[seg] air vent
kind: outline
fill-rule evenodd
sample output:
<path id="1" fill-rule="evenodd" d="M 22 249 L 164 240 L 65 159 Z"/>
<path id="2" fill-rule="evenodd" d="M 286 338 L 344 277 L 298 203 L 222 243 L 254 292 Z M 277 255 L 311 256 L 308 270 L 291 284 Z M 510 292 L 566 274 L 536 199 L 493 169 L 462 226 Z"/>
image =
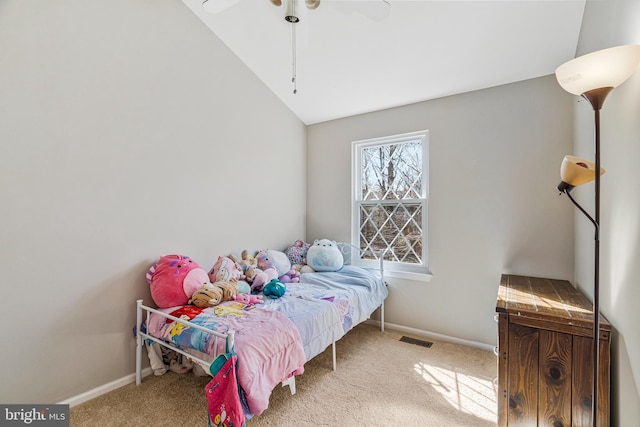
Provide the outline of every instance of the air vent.
<path id="1" fill-rule="evenodd" d="M 403 335 L 400 339 L 401 342 L 404 342 L 417 345 L 428 348 L 429 348 L 434 344 L 431 342 L 422 340 L 409 337 Z"/>

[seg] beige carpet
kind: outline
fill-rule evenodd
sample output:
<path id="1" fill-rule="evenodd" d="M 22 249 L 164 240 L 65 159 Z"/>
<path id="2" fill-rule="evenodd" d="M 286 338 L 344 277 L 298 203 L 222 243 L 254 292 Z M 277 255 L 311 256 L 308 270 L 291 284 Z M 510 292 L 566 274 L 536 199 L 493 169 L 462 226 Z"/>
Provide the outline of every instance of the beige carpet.
<path id="1" fill-rule="evenodd" d="M 496 426 L 496 393 L 494 382 L 496 375 L 496 356 L 491 352 L 450 343 L 435 341 L 431 349 L 399 341 L 403 334 L 388 330 L 382 333 L 375 326 L 364 324 L 356 327 L 337 343 L 337 371 L 332 371 L 331 347 L 305 365 L 305 373 L 296 379 L 297 393 L 291 397 L 288 387 L 277 386 L 271 397 L 269 409 L 247 422 L 247 427 L 278 426 L 440 426 L 453 427 Z M 160 377 L 151 376 L 144 378 L 141 386 L 129 385 L 70 409 L 70 426 L 207 426 L 204 388 L 210 378 L 190 374 L 181 375 L 170 372 Z"/>

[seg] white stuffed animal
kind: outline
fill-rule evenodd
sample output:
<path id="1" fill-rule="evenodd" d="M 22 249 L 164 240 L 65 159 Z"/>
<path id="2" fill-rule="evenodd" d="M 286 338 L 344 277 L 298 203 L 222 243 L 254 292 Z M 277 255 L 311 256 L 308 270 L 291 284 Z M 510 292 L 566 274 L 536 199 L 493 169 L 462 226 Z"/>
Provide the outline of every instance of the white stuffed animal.
<path id="1" fill-rule="evenodd" d="M 312 246 L 310 246 L 307 252 L 307 265 L 319 272 L 336 271 L 340 270 L 343 267 L 344 261 L 342 254 L 338 248 L 336 241 L 332 241 L 327 239 L 322 239 L 318 240 L 315 240 Z"/>

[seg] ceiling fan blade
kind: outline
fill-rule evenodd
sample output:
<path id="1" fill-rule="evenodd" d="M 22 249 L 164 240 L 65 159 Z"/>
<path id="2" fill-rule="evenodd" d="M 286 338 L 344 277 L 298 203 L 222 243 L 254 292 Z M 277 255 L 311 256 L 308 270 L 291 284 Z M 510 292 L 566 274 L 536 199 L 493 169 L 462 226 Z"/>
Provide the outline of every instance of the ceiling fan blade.
<path id="1" fill-rule="evenodd" d="M 271 3 L 276 6 L 280 6 L 282 5 L 282 1 L 280 0 L 270 0 Z"/>
<path id="2" fill-rule="evenodd" d="M 320 4 L 320 0 L 305 0 L 306 7 L 311 10 L 313 10 L 317 9 Z"/>
<path id="3" fill-rule="evenodd" d="M 241 0 L 204 0 L 202 4 L 204 10 L 208 13 L 218 13 L 223 11 L 239 2 Z"/>

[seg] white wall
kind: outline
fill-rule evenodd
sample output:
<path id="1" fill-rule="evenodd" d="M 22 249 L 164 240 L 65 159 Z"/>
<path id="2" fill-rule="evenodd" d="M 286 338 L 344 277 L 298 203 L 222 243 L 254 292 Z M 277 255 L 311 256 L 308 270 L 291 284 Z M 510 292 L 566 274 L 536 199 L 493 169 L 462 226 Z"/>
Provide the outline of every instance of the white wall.
<path id="1" fill-rule="evenodd" d="M 308 128 L 308 158 L 307 237 L 309 241 L 323 237 L 346 241 L 350 240 L 351 178 L 350 171 L 351 141 L 427 129 L 430 133 L 429 251 L 432 280 L 428 283 L 390 279 L 390 294 L 386 307 L 386 320 L 396 324 L 487 344 L 496 344 L 497 327 L 493 319 L 500 273 L 510 273 L 573 280 L 573 223 L 571 206 L 559 196 L 555 187 L 559 181 L 559 159 L 570 152 L 572 137 L 572 97 L 561 90 L 552 76 L 537 79 L 314 125 Z"/>
<path id="2" fill-rule="evenodd" d="M 601 166 L 607 170 L 601 181 L 601 242 L 600 309 L 612 325 L 612 394 L 612 426 L 640 426 L 640 311 L 637 306 L 640 301 L 640 201 L 638 190 L 640 171 L 637 164 L 640 157 L 640 70 L 609 95 L 601 111 Z M 636 0 L 610 0 L 606 2 L 587 1 L 577 55 L 623 44 L 640 44 L 640 3 Z M 593 294 L 593 226 L 576 212 L 576 262 L 575 279 L 579 288 L 591 298 Z M 575 153 L 582 157 L 593 159 L 594 153 L 593 111 L 587 101 L 575 99 Z M 593 185 L 574 190 L 575 195 L 593 212 Z"/>
<path id="3" fill-rule="evenodd" d="M 3 0 L 0 4 L 0 308 L 0 321 L 4 325 L 0 350 L 0 403 L 45 403 L 61 401 L 134 372 L 134 300 L 143 296 L 150 303 L 145 271 L 162 253 L 186 253 L 208 270 L 217 256 L 244 249 L 278 248 L 305 236 L 305 126 L 178 0 L 121 0 L 99 1 L 73 0 Z"/>

